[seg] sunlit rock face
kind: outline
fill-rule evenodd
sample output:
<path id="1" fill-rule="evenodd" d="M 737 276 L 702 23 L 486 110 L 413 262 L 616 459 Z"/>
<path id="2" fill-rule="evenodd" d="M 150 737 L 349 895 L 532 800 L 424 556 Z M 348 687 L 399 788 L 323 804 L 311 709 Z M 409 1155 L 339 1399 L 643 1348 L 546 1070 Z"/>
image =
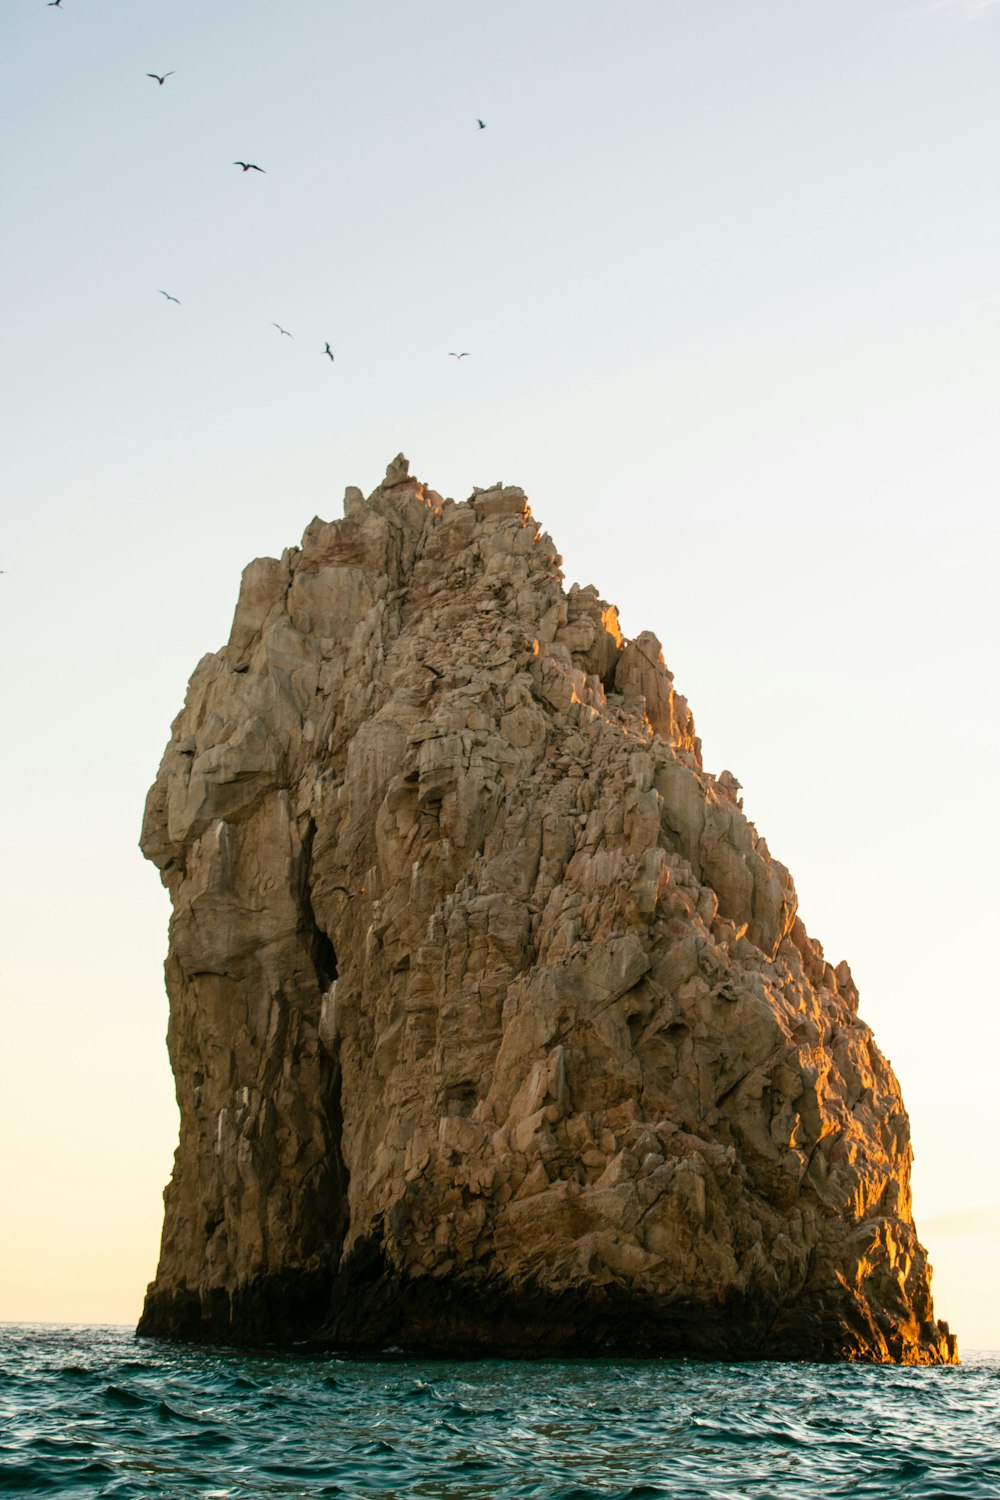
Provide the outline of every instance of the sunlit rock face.
<path id="1" fill-rule="evenodd" d="M 141 845 L 171 891 L 169 1044 L 182 1120 L 157 1272 L 139 1330 L 184 1338 L 455 1352 L 608 1352 L 940 1362 L 955 1358 L 954 1341 L 933 1314 L 926 1257 L 911 1222 L 909 1125 L 896 1080 L 861 1019 L 848 965 L 830 966 L 797 917 L 793 881 L 743 814 L 736 778 L 704 771 L 692 718 L 650 633 L 624 641 L 614 611 L 592 588 L 564 590 L 555 546 L 531 518 L 522 490 L 497 486 L 456 505 L 416 482 L 400 457 L 369 500 L 349 489 L 341 522 L 312 521 L 300 547 L 246 568 L 229 644 L 199 663 L 148 802 Z"/>

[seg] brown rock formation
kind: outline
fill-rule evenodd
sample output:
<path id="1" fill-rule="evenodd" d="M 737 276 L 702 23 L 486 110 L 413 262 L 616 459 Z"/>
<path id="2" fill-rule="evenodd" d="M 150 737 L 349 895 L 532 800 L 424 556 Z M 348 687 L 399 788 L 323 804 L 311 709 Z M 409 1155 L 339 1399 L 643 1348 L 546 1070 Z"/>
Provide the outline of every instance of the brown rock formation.
<path id="1" fill-rule="evenodd" d="M 927 1261 L 911 1220 L 909 1124 L 895 1079 L 861 1019 L 848 965 L 832 968 L 798 919 L 792 880 L 742 813 L 736 777 L 705 772 L 692 720 L 651 633 L 623 641 L 614 610 L 590 588 L 563 590 L 555 546 L 532 520 L 521 489 L 495 487 L 454 505 L 412 479 L 401 456 L 370 499 L 348 489 L 342 522 L 310 524 L 300 548 L 247 567 L 228 646 L 199 663 L 148 802 L 141 845 L 172 892 L 169 1044 L 182 1120 L 158 1269 L 139 1328 L 144 1333 L 235 1341 L 306 1340 L 347 1348 L 399 1345 L 437 1351 L 614 1351 L 939 1362 L 955 1358 L 954 1340 L 933 1317 Z"/>

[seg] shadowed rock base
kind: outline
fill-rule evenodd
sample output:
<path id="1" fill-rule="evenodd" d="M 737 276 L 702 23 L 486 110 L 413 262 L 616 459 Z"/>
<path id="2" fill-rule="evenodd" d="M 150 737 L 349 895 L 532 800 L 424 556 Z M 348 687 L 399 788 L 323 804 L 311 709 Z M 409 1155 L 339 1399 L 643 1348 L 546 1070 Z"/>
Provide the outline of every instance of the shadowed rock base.
<path id="1" fill-rule="evenodd" d="M 329 1271 L 265 1278 L 232 1294 L 220 1289 L 202 1299 L 194 1292 L 149 1295 L 138 1329 L 139 1335 L 245 1346 L 273 1344 L 371 1354 L 391 1349 L 444 1357 L 656 1356 L 732 1360 L 864 1361 L 927 1364 L 956 1362 L 956 1342 L 945 1324 L 930 1323 L 921 1330 L 920 1346 L 908 1348 L 892 1329 L 881 1331 L 867 1324 L 848 1295 L 833 1306 L 814 1294 L 794 1306 L 753 1305 L 733 1294 L 723 1306 L 707 1308 L 636 1295 L 620 1287 L 506 1290 L 492 1286 L 399 1277 L 387 1264 L 378 1240 L 357 1244 L 339 1275 Z"/>
<path id="2" fill-rule="evenodd" d="M 148 1294 L 136 1332 L 141 1336 L 238 1345 L 300 1344 L 330 1304 L 335 1275 L 330 1269 L 263 1276 L 233 1291 L 219 1287 L 199 1290 L 183 1289 Z"/>
<path id="3" fill-rule="evenodd" d="M 456 506 L 411 477 L 401 456 L 369 499 L 349 489 L 342 521 L 312 521 L 299 547 L 247 567 L 228 645 L 199 662 L 147 803 L 141 848 L 160 870 L 173 904 L 166 972 L 180 1136 L 165 1208 L 160 1260 L 139 1331 L 162 1337 L 371 1350 L 394 1346 L 438 1354 L 649 1354 L 935 1363 L 956 1358 L 953 1338 L 934 1319 L 929 1267 L 912 1218 L 909 1124 L 897 1081 L 862 1017 L 848 964 L 830 964 L 799 918 L 794 882 L 745 814 L 736 776 L 705 770 L 691 712 L 650 632 L 627 641 L 595 587 L 564 589 L 558 554 L 516 487 L 495 486 Z"/>

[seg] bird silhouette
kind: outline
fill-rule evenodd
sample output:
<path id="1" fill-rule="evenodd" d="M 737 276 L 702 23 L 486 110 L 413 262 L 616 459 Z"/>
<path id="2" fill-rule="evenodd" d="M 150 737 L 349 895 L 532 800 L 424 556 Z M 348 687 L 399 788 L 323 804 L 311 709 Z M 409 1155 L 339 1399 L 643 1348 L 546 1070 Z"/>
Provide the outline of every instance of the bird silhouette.
<path id="1" fill-rule="evenodd" d="M 481 119 L 477 118 L 477 125 L 480 130 L 487 128 L 485 122 Z"/>
<path id="2" fill-rule="evenodd" d="M 241 161 L 235 161 L 231 164 L 240 165 L 244 173 L 250 170 L 252 170 L 263 173 L 266 170 L 261 168 L 255 164 Z"/>
<path id="3" fill-rule="evenodd" d="M 273 321 L 271 325 L 278 329 L 280 335 L 291 337 L 294 337 L 290 332 Z"/>
<path id="4" fill-rule="evenodd" d="M 161 289 L 158 289 L 163 296 L 169 301 L 176 303 L 181 306 L 179 299 Z"/>
<path id="5" fill-rule="evenodd" d="M 47 0 L 48 7 L 52 8 L 53 6 L 61 8 L 62 0 Z"/>
<path id="6" fill-rule="evenodd" d="M 449 357 L 453 357 L 459 360 L 469 355 L 471 351 L 465 351 L 458 353 L 451 351 L 449 353 Z"/>
<path id="7" fill-rule="evenodd" d="M 147 76 L 156 80 L 161 87 L 163 85 L 167 77 L 173 76 L 174 70 L 172 70 L 162 75 L 158 75 L 154 73 L 147 73 Z"/>
<path id="8" fill-rule="evenodd" d="M 329 342 L 325 342 L 324 351 L 333 362 L 335 357 L 330 347 Z"/>

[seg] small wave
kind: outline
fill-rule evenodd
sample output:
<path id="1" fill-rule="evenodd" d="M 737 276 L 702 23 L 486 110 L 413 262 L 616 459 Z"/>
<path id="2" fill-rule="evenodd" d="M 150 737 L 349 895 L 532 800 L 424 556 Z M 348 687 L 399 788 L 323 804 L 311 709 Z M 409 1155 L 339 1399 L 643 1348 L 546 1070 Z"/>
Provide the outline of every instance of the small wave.
<path id="1" fill-rule="evenodd" d="M 468 1406 L 460 1401 L 452 1400 L 446 1402 L 442 1402 L 439 1409 L 444 1416 L 456 1419 L 463 1419 L 476 1418 L 479 1414 L 476 1409 Z"/>
<path id="2" fill-rule="evenodd" d="M 689 1424 L 692 1429 L 698 1432 L 699 1436 L 715 1442 L 728 1443 L 738 1446 L 753 1445 L 761 1440 L 751 1429 L 736 1427 L 725 1427 L 695 1416 Z"/>
<path id="3" fill-rule="evenodd" d="M 174 1407 L 166 1399 L 160 1398 L 155 1402 L 155 1415 L 164 1420 L 189 1422 L 195 1419 Z"/>
<path id="4" fill-rule="evenodd" d="M 310 1461 L 265 1461 L 258 1465 L 254 1473 L 270 1475 L 282 1479 L 309 1480 L 333 1479 L 341 1473 L 342 1464 L 317 1458 Z"/>
<path id="5" fill-rule="evenodd" d="M 609 1500 L 607 1492 L 577 1485 L 572 1485 L 551 1492 L 551 1500 Z"/>
<path id="6" fill-rule="evenodd" d="M 43 1436 L 35 1438 L 32 1443 L 32 1447 L 35 1452 L 58 1459 L 92 1454 L 95 1450 L 95 1442 L 91 1439 L 74 1438 L 61 1434 L 57 1436 Z"/>
<path id="7" fill-rule="evenodd" d="M 193 1450 L 200 1452 L 215 1452 L 232 1447 L 237 1440 L 223 1430 L 208 1431 L 202 1427 L 194 1431 L 178 1433 L 174 1439 L 182 1448 L 185 1453 L 189 1453 Z"/>
<path id="8" fill-rule="evenodd" d="M 102 1393 L 109 1403 L 123 1408 L 135 1410 L 149 1407 L 150 1403 L 149 1398 L 137 1394 L 124 1387 L 113 1385 L 107 1385 Z"/>
<path id="9" fill-rule="evenodd" d="M 81 1481 L 99 1479 L 105 1482 L 116 1477 L 116 1469 L 111 1463 L 100 1459 L 92 1459 L 82 1462 L 46 1463 L 32 1459 L 23 1463 L 0 1461 L 0 1490 L 27 1495 L 51 1496 L 75 1492 Z"/>
<path id="10" fill-rule="evenodd" d="M 452 1461 L 450 1468 L 457 1473 L 479 1473 L 490 1470 L 495 1470 L 498 1466 L 497 1461 L 479 1457 L 462 1457 Z"/>
<path id="11" fill-rule="evenodd" d="M 174 1406 L 164 1398 L 159 1398 L 155 1405 L 155 1414 L 163 1420 L 172 1421 L 179 1421 L 201 1427 L 221 1428 L 218 1419 L 214 1416 L 198 1411 L 182 1410 Z"/>
<path id="12" fill-rule="evenodd" d="M 28 1494 L 33 1492 L 40 1494 L 51 1493 L 51 1469 L 47 1466 L 36 1462 L 12 1463 L 3 1460 L 2 1469 L 2 1489 Z"/>
<path id="13" fill-rule="evenodd" d="M 417 1381 L 414 1385 L 399 1393 L 396 1399 L 399 1404 L 424 1403 L 438 1399 L 432 1387 L 426 1383 Z"/>

